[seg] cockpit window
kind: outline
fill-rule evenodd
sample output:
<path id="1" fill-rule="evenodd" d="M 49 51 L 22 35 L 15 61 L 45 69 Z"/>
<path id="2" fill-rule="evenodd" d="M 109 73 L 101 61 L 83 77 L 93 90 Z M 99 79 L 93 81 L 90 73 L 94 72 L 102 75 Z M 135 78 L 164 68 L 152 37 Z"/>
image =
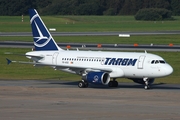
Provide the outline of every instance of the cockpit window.
<path id="1" fill-rule="evenodd" d="M 151 64 L 160 64 L 158 63 L 163 64 L 167 63 L 163 60 L 153 60 L 152 59 Z"/>
<path id="2" fill-rule="evenodd" d="M 165 64 L 165 61 L 161 60 L 159 60 L 160 63 Z"/>
<path id="3" fill-rule="evenodd" d="M 155 60 L 152 60 L 151 64 L 154 64 Z"/>
<path id="4" fill-rule="evenodd" d="M 159 60 L 157 60 L 156 59 L 155 64 L 158 64 L 159 62 Z"/>

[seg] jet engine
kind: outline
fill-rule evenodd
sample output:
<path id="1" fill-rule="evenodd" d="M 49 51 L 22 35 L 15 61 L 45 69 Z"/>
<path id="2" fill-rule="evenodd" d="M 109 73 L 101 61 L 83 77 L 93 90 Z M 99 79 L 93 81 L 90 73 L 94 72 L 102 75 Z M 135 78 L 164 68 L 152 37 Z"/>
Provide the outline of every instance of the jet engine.
<path id="1" fill-rule="evenodd" d="M 107 85 L 109 83 L 110 79 L 110 75 L 108 73 L 104 72 L 88 72 L 88 74 L 82 78 L 85 80 L 89 83 L 94 84 L 100 84 Z"/>
<path id="2" fill-rule="evenodd" d="M 136 83 L 143 84 L 144 85 L 145 84 L 144 80 L 140 78 L 141 79 L 135 78 L 129 78 L 131 79 Z M 149 79 L 148 82 L 150 84 L 152 84 L 154 81 L 154 79 Z"/>

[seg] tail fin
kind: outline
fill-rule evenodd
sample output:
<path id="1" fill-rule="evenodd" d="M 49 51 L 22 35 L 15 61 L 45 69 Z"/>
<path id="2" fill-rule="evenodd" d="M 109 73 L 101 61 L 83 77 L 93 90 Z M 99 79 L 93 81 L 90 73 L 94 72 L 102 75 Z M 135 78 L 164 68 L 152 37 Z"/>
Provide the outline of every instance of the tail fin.
<path id="1" fill-rule="evenodd" d="M 62 49 L 58 47 L 58 46 L 51 35 L 43 22 L 41 18 L 35 9 L 29 9 L 30 18 L 30 22 L 32 29 L 33 36 L 35 49 L 36 51 L 55 50 L 62 50 Z"/>

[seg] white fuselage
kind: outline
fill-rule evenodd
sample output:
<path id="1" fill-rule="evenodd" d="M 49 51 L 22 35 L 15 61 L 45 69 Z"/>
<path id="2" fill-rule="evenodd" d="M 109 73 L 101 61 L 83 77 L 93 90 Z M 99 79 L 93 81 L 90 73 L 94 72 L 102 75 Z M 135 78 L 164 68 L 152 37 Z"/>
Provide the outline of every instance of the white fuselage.
<path id="1" fill-rule="evenodd" d="M 62 70 L 68 72 L 77 74 L 81 74 L 81 67 L 84 71 L 84 69 L 92 71 L 95 70 L 100 70 L 109 71 L 109 74 L 111 78 L 125 77 L 126 78 L 152 78 L 163 77 L 171 74 L 173 71 L 172 67 L 167 63 L 164 60 L 164 59 L 157 55 L 146 53 L 124 52 L 113 52 L 91 51 L 67 51 L 61 50 L 59 51 L 35 51 L 26 53 L 26 55 L 35 56 L 41 56 L 44 58 L 37 61 L 37 58 L 35 61 L 40 64 L 46 64 L 50 66 L 56 66 L 55 70 L 56 69 Z M 34 60 L 33 57 L 27 57 L 29 58 L 33 60 Z"/>

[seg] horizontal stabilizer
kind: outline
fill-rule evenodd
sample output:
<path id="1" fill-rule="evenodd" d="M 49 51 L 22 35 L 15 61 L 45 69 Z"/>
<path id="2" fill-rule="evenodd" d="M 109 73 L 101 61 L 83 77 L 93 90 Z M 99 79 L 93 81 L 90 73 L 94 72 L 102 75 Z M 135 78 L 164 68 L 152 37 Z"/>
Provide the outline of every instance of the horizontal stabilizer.
<path id="1" fill-rule="evenodd" d="M 10 59 L 6 58 L 8 66 L 12 61 Z"/>
<path id="2" fill-rule="evenodd" d="M 8 66 L 10 63 L 14 63 L 27 64 L 35 64 L 37 63 L 31 62 L 19 61 L 13 61 L 7 58 L 6 58 Z"/>
<path id="3" fill-rule="evenodd" d="M 26 56 L 23 54 L 21 54 L 9 52 L 5 52 L 4 54 L 9 55 L 15 55 L 22 56 Z"/>

